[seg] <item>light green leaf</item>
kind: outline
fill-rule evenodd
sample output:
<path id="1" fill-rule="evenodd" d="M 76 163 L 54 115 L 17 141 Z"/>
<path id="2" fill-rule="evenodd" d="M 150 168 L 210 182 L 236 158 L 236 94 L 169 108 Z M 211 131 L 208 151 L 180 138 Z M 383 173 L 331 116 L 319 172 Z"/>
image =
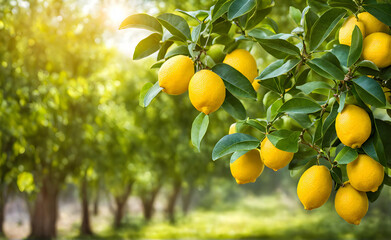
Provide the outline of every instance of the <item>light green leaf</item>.
<path id="1" fill-rule="evenodd" d="M 220 139 L 215 146 L 212 152 L 212 159 L 215 160 L 220 158 L 226 155 L 234 152 L 239 151 L 251 150 L 256 148 L 260 145 L 260 141 L 256 138 L 246 134 L 240 133 L 236 133 L 228 135 L 227 135 Z"/>
<path id="2" fill-rule="evenodd" d="M 300 61 L 300 59 L 289 59 L 288 61 L 284 62 L 284 60 L 280 59 L 282 60 L 278 60 L 271 64 L 267 67 L 262 72 L 259 77 L 255 78 L 261 80 L 273 78 L 279 76 L 288 72 L 294 68 L 296 66 L 297 66 Z"/>
<path id="3" fill-rule="evenodd" d="M 296 153 L 298 150 L 300 132 L 298 131 L 283 130 L 285 129 L 281 130 L 278 130 L 271 133 L 267 135 L 268 140 L 277 148 L 284 151 L 288 152 L 292 152 Z"/>
<path id="4" fill-rule="evenodd" d="M 139 96 L 139 104 L 141 107 L 145 107 L 144 102 L 144 100 L 145 96 L 150 89 L 155 84 L 153 84 L 149 82 L 145 84 L 144 85 L 141 90 Z"/>
<path id="5" fill-rule="evenodd" d="M 236 160 L 248 152 L 248 150 L 244 150 L 246 151 L 237 151 L 232 154 L 230 160 L 230 164 L 234 163 Z"/>
<path id="6" fill-rule="evenodd" d="M 157 17 L 158 21 L 173 35 L 178 37 L 184 41 L 187 40 L 185 39 L 191 40 L 190 28 L 186 20 L 181 17 L 180 16 L 169 13 L 163 13 Z"/>
<path id="7" fill-rule="evenodd" d="M 160 49 L 160 41 L 162 38 L 162 36 L 161 35 L 157 33 L 153 33 L 146 38 L 140 41 L 136 47 L 133 56 L 133 60 L 136 60 L 144 58 L 152 54 Z"/>
<path id="8" fill-rule="evenodd" d="M 163 33 L 161 24 L 153 17 L 149 15 L 145 14 L 135 14 L 126 18 L 120 25 L 119 29 L 134 28 L 138 28 L 145 29 L 156 32 L 161 34 Z"/>
<path id="9" fill-rule="evenodd" d="M 278 112 L 295 113 L 301 113 L 305 114 L 312 113 L 319 111 L 322 109 L 320 105 L 314 101 L 306 98 L 296 97 L 289 100 L 282 105 L 278 110 Z"/>
<path id="10" fill-rule="evenodd" d="M 207 130 L 209 123 L 209 116 L 201 112 L 194 120 L 192 125 L 191 132 L 191 140 L 194 147 L 196 147 L 197 150 L 200 151 L 200 144 Z"/>
<path id="11" fill-rule="evenodd" d="M 347 164 L 357 159 L 358 155 L 357 151 L 349 147 L 345 146 L 337 155 L 334 161 L 338 162 L 338 164 Z"/>
<path id="12" fill-rule="evenodd" d="M 213 10 L 212 13 L 212 23 L 214 22 L 228 11 L 229 8 L 233 1 L 234 0 L 228 0 L 230 1 L 224 0 L 219 0 L 215 5 Z"/>
<path id="13" fill-rule="evenodd" d="M 301 14 L 300 10 L 292 6 L 290 6 L 289 9 L 289 14 L 292 20 L 298 25 L 300 25 L 301 18 Z"/>
<path id="14" fill-rule="evenodd" d="M 157 94 L 161 92 L 163 88 L 162 89 L 159 85 L 159 82 L 156 82 L 148 91 L 145 95 L 144 98 L 144 107 L 147 107 L 151 102 L 157 95 Z"/>
<path id="15" fill-rule="evenodd" d="M 295 87 L 299 89 L 306 94 L 308 94 L 317 89 L 331 89 L 331 87 L 328 83 L 321 81 L 314 81 L 312 82 L 308 82 L 300 86 Z"/>
<path id="16" fill-rule="evenodd" d="M 264 49 L 266 51 L 273 56 L 279 59 L 283 59 L 287 57 L 288 56 L 300 56 L 300 49 L 294 45 L 287 41 L 282 39 L 264 38 L 257 38 L 257 40 Z"/>

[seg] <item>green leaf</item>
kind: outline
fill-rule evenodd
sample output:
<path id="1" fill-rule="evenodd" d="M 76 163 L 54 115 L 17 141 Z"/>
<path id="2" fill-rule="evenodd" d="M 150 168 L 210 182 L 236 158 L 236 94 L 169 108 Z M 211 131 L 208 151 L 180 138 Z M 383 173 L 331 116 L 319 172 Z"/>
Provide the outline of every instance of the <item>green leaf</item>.
<path id="1" fill-rule="evenodd" d="M 307 114 L 294 113 L 290 113 L 289 116 L 290 117 L 294 120 L 302 127 L 306 129 L 312 126 L 312 122 Z"/>
<path id="2" fill-rule="evenodd" d="M 342 177 L 342 172 L 340 168 L 336 167 L 334 168 L 330 171 L 332 178 L 336 183 L 336 184 L 341 185 L 343 184 Z"/>
<path id="3" fill-rule="evenodd" d="M 366 76 L 361 76 L 361 77 L 354 79 L 353 82 L 355 84 L 355 88 L 358 94 L 363 101 L 368 104 L 372 105 L 376 107 L 384 107 L 386 104 L 386 99 L 381 87 L 375 80 Z"/>
<path id="4" fill-rule="evenodd" d="M 144 99 L 144 107 L 147 107 L 151 102 L 157 95 L 159 93 L 163 90 L 163 88 L 159 86 L 159 82 L 156 82 L 153 86 L 149 88 L 148 92 L 145 94 Z"/>
<path id="5" fill-rule="evenodd" d="M 160 68 L 165 61 L 163 60 L 161 61 L 159 61 L 153 64 L 150 68 L 152 69 L 156 68 Z"/>
<path id="6" fill-rule="evenodd" d="M 294 45 L 287 41 L 282 39 L 276 39 L 268 38 L 270 39 L 264 38 L 257 38 L 257 40 L 264 49 L 266 51 L 273 56 L 279 59 L 283 59 L 287 57 L 288 56 L 300 56 L 300 49 Z"/>
<path id="7" fill-rule="evenodd" d="M 358 8 L 354 1 L 352 0 L 329 0 L 328 3 L 331 7 L 335 7 L 344 8 L 354 13 L 358 12 Z"/>
<path id="8" fill-rule="evenodd" d="M 158 21 L 173 35 L 178 37 L 184 41 L 187 39 L 191 41 L 191 37 L 189 25 L 187 24 L 186 20 L 181 17 L 180 16 L 169 13 L 163 13 L 157 17 Z"/>
<path id="9" fill-rule="evenodd" d="M 296 66 L 297 66 L 300 61 L 300 59 L 289 59 L 288 61 L 284 62 L 285 61 L 281 59 L 274 62 L 264 69 L 261 73 L 256 79 L 260 79 L 261 80 L 273 78 L 279 76 L 288 72 L 294 68 Z"/>
<path id="10" fill-rule="evenodd" d="M 161 35 L 157 33 L 153 33 L 146 38 L 140 41 L 136 47 L 133 56 L 133 60 L 138 60 L 146 57 L 152 54 L 160 49 L 160 41 L 162 37 Z"/>
<path id="11" fill-rule="evenodd" d="M 242 74 L 238 71 L 232 67 L 226 64 L 222 63 L 218 64 L 216 64 L 212 69 L 212 71 L 219 75 L 224 81 L 225 85 L 229 92 L 237 96 L 241 97 L 250 98 L 255 100 L 257 96 L 257 94 L 252 85 L 250 81 Z"/>
<path id="12" fill-rule="evenodd" d="M 305 114 L 312 113 L 319 111 L 322 109 L 320 105 L 314 101 L 306 98 L 296 97 L 291 99 L 286 102 L 279 108 L 278 112 L 295 113 L 301 113 Z"/>
<path id="13" fill-rule="evenodd" d="M 120 25 L 119 29 L 134 28 L 139 28 L 148 30 L 156 32 L 162 34 L 163 32 L 161 24 L 153 17 L 149 15 L 145 14 L 135 14 L 126 18 Z"/>
<path id="14" fill-rule="evenodd" d="M 196 147 L 197 150 L 200 151 L 200 144 L 207 130 L 209 123 L 209 116 L 201 112 L 194 120 L 192 125 L 191 132 L 191 140 L 194 147 Z"/>
<path id="15" fill-rule="evenodd" d="M 385 151 L 385 149 L 381 138 L 377 126 L 378 121 L 375 121 L 374 128 L 375 128 L 374 133 L 362 146 L 362 148 L 366 154 L 384 166 L 387 166 L 387 161 Z"/>
<path id="16" fill-rule="evenodd" d="M 379 197 L 384 185 L 384 183 L 383 183 L 377 188 L 379 189 L 375 192 L 366 192 L 368 199 L 371 203 L 376 201 L 378 198 Z"/>
<path id="17" fill-rule="evenodd" d="M 227 135 L 220 139 L 215 146 L 212 152 L 212 159 L 215 160 L 220 158 L 226 155 L 234 152 L 239 151 L 251 150 L 256 148 L 260 145 L 260 141 L 256 138 L 246 134 L 240 133 L 236 133 L 228 135 Z"/>
<path id="18" fill-rule="evenodd" d="M 331 53 L 335 55 L 339 61 L 343 66 L 347 66 L 347 61 L 350 49 L 350 47 L 346 45 L 337 44 L 332 50 L 331 48 Z"/>
<path id="19" fill-rule="evenodd" d="M 304 158 L 305 159 L 300 158 L 296 158 L 296 155 L 292 160 L 289 165 L 290 173 L 291 177 L 301 176 L 307 169 L 316 164 L 317 160 L 315 156 L 312 156 Z"/>
<path id="20" fill-rule="evenodd" d="M 324 13 L 314 24 L 311 29 L 310 42 L 310 51 L 316 50 L 330 34 L 334 29 L 337 25 L 341 18 L 346 14 L 346 10 L 338 8 L 332 8 Z"/>
<path id="21" fill-rule="evenodd" d="M 345 146 L 337 155 L 335 159 L 335 161 L 339 163 L 340 164 L 347 164 L 357 159 L 358 155 L 357 151 L 349 147 Z"/>
<path id="22" fill-rule="evenodd" d="M 157 60 L 160 60 L 164 58 L 166 54 L 168 49 L 173 43 L 173 41 L 166 41 L 165 43 L 164 41 L 158 53 Z"/>
<path id="23" fill-rule="evenodd" d="M 340 104 L 338 110 L 339 113 L 342 112 L 342 111 L 344 107 L 346 98 L 347 92 L 342 92 L 340 98 Z"/>
<path id="24" fill-rule="evenodd" d="M 246 110 L 240 100 L 235 97 L 230 93 L 227 90 L 226 92 L 226 96 L 224 101 L 221 107 L 233 117 L 237 119 L 244 120 L 247 116 Z"/>
<path id="25" fill-rule="evenodd" d="M 375 121 L 377 129 L 384 147 L 384 151 L 386 159 L 386 162 L 388 162 L 388 166 L 391 167 L 391 147 L 388 146 L 391 146 L 391 122 L 389 121 L 384 121 L 377 119 Z M 391 176 L 391 171 L 390 174 Z"/>
<path id="26" fill-rule="evenodd" d="M 301 18 L 301 14 L 300 10 L 292 6 L 290 6 L 289 9 L 289 14 L 292 20 L 298 25 L 300 25 Z"/>
<path id="27" fill-rule="evenodd" d="M 324 148 L 329 147 L 338 139 L 337 136 L 335 128 L 335 124 L 332 124 L 323 134 L 323 136 L 321 140 L 321 147 Z"/>
<path id="28" fill-rule="evenodd" d="M 234 2 L 229 6 L 227 17 L 228 15 L 228 20 L 231 21 L 234 19 L 239 17 L 251 11 L 256 5 L 256 1 L 254 0 L 234 0 Z"/>
<path id="29" fill-rule="evenodd" d="M 328 52 L 320 58 L 316 58 L 307 62 L 307 65 L 314 71 L 320 75 L 326 78 L 330 79 L 343 80 L 345 76 L 344 71 L 343 71 L 338 59 L 332 53 Z"/>
<path id="30" fill-rule="evenodd" d="M 352 35 L 352 39 L 349 53 L 347 62 L 347 66 L 349 67 L 355 63 L 360 57 L 362 52 L 363 42 L 363 36 L 358 26 L 356 25 L 353 31 Z"/>
<path id="31" fill-rule="evenodd" d="M 212 13 L 212 23 L 214 22 L 224 14 L 228 11 L 229 8 L 233 1 L 234 0 L 228 0 L 230 1 L 224 0 L 219 0 L 215 5 L 213 10 Z"/>
<path id="32" fill-rule="evenodd" d="M 308 94 L 317 89 L 331 89 L 331 87 L 328 83 L 321 81 L 314 81 L 312 82 L 308 82 L 303 85 L 295 87 L 301 90 L 303 92 L 308 95 Z"/>
<path id="33" fill-rule="evenodd" d="M 190 55 L 187 45 L 180 45 L 178 46 L 177 46 L 171 50 L 167 53 L 166 53 L 165 57 L 166 59 L 170 58 L 174 56 L 181 55 L 190 56 Z"/>
<path id="34" fill-rule="evenodd" d="M 268 140 L 277 148 L 284 151 L 296 153 L 298 150 L 300 132 L 298 131 L 293 131 L 287 130 L 281 129 L 283 130 L 278 130 L 271 133 L 267 135 Z"/>
<path id="35" fill-rule="evenodd" d="M 365 10 L 374 16 L 379 20 L 389 26 L 391 26 L 391 4 L 387 3 L 378 3 L 374 4 L 364 4 L 363 6 Z"/>
<path id="36" fill-rule="evenodd" d="M 263 125 L 258 121 L 254 119 L 248 119 L 244 122 L 247 126 L 248 125 L 258 130 L 263 133 L 267 132 L 266 131 L 266 127 Z"/>
<path id="37" fill-rule="evenodd" d="M 244 150 L 246 151 L 237 151 L 232 154 L 230 160 L 230 164 L 234 163 L 236 160 L 248 152 L 248 150 Z"/>
<path id="38" fill-rule="evenodd" d="M 305 20 L 304 22 L 305 36 L 305 40 L 309 43 L 311 32 L 312 27 L 314 24 L 319 18 L 317 14 L 310 8 L 309 7 L 307 11 L 302 10 L 304 11 L 302 12 L 306 14 L 304 16 Z"/>
<path id="39" fill-rule="evenodd" d="M 322 118 L 318 118 L 320 119 L 317 119 L 315 124 L 316 126 L 315 132 L 312 139 L 312 143 L 315 144 L 313 143 L 319 144 L 317 143 L 321 142 L 323 135 L 323 130 L 322 132 L 323 126 Z"/>
<path id="40" fill-rule="evenodd" d="M 367 60 L 363 60 L 359 62 L 355 65 L 358 67 L 370 68 L 371 69 L 376 71 L 380 71 L 378 67 L 371 61 Z"/>
<path id="41" fill-rule="evenodd" d="M 251 29 L 255 27 L 271 12 L 274 5 L 273 3 L 273 6 L 268 7 L 263 9 L 256 10 L 254 13 L 247 22 L 245 29 Z"/>
<path id="42" fill-rule="evenodd" d="M 203 21 L 209 16 L 209 11 L 204 10 L 190 11 L 186 11 L 179 9 L 177 9 L 175 10 L 186 15 L 193 18 L 194 19 L 198 20 Z"/>
<path id="43" fill-rule="evenodd" d="M 153 84 L 149 82 L 145 84 L 144 85 L 141 90 L 139 96 L 139 104 L 141 107 L 145 107 L 144 102 L 144 100 L 145 96 L 150 89 L 151 87 L 152 89 Z"/>

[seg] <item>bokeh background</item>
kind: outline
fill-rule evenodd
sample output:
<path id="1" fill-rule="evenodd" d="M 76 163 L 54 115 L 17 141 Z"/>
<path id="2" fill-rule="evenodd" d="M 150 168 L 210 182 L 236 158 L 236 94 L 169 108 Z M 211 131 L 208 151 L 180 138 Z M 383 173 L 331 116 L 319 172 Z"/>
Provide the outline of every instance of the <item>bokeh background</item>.
<path id="1" fill-rule="evenodd" d="M 286 168 L 275 172 L 267 168 L 254 184 L 238 185 L 230 174 L 228 158 L 212 162 L 211 155 L 212 146 L 227 132 L 234 119 L 221 110 L 213 114 L 208 132 L 199 153 L 191 146 L 190 137 L 191 123 L 198 113 L 191 105 L 186 95 L 180 96 L 159 95 L 147 109 L 139 106 L 139 91 L 146 82 L 157 82 L 157 71 L 149 68 L 155 61 L 156 55 L 134 62 L 131 57 L 137 42 L 149 35 L 147 31 L 137 29 L 117 30 L 121 21 L 129 15 L 140 12 L 156 15 L 162 12 L 173 12 L 177 9 L 188 10 L 209 9 L 213 0 L 127 0 L 29 0 L 0 0 L 0 234 L 0 238 L 20 239 L 29 237 L 33 225 L 43 218 L 56 227 L 50 231 L 60 239 L 207 238 L 250 238 L 383 239 L 391 235 L 391 189 L 385 186 L 379 199 L 371 205 L 367 215 L 359 226 L 352 226 L 341 219 L 333 209 L 334 192 L 323 208 L 305 212 L 298 199 L 296 193 L 297 176 Z M 288 17 L 289 3 L 302 11 L 306 3 L 301 0 L 290 1 L 278 0 L 270 16 L 279 24 L 280 32 L 289 32 L 294 26 Z M 257 102 L 244 102 L 251 117 L 261 117 L 266 114 L 262 102 L 265 92 L 261 87 Z M 255 56 L 260 70 L 273 61 L 259 46 L 244 46 Z M 285 121 L 279 124 L 293 124 Z"/>

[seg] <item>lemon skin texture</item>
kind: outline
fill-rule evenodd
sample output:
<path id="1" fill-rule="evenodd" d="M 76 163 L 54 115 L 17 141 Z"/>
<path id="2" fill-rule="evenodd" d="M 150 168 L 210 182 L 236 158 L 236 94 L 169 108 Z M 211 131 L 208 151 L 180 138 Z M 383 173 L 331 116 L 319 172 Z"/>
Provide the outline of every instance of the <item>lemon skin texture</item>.
<path id="1" fill-rule="evenodd" d="M 225 86 L 223 80 L 215 73 L 209 70 L 201 70 L 195 74 L 191 79 L 189 85 L 189 97 L 192 104 L 197 110 L 206 114 L 207 115 L 214 112 L 220 108 L 224 101 L 226 92 Z"/>
<path id="2" fill-rule="evenodd" d="M 188 90 L 188 86 L 191 78 L 194 74 L 194 63 L 188 56 L 179 55 L 171 58 L 164 62 L 158 72 L 158 76 L 159 86 L 163 88 L 163 92 L 172 95 L 178 95 L 182 94 Z"/>
<path id="3" fill-rule="evenodd" d="M 260 151 L 257 149 L 253 149 L 248 152 L 237 159 L 232 163 L 230 164 L 230 168 L 232 176 L 233 176 L 238 184 L 244 184 L 252 182 L 255 182 L 256 180 L 261 174 L 263 172 L 264 166 L 260 156 Z"/>
<path id="4" fill-rule="evenodd" d="M 345 145 L 352 148 L 359 148 L 369 137 L 371 133 L 371 121 L 369 116 L 367 112 L 363 109 L 357 106 L 348 104 L 344 108 L 341 113 L 338 113 L 335 124 L 336 130 L 337 135 L 341 142 Z"/>
<path id="5" fill-rule="evenodd" d="M 337 213 L 341 217 L 346 221 L 351 224 L 359 225 L 362 219 L 366 214 L 368 210 L 368 199 L 366 193 L 359 191 L 352 187 L 350 183 L 345 183 L 343 187 L 342 185 L 338 190 L 335 197 L 335 208 Z"/>

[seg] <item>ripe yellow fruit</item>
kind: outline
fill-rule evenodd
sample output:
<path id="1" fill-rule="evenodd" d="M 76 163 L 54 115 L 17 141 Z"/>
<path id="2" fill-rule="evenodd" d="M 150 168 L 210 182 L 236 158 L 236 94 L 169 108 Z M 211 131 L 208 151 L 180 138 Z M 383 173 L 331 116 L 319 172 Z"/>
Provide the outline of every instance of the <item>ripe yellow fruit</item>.
<path id="1" fill-rule="evenodd" d="M 284 167 L 289 164 L 289 162 L 293 159 L 294 153 L 284 151 L 277 148 L 265 137 L 263 141 L 261 143 L 261 156 L 262 160 L 266 166 L 276 171 Z"/>
<path id="2" fill-rule="evenodd" d="M 371 121 L 369 116 L 367 112 L 363 109 L 357 106 L 348 104 L 344 106 L 344 108 L 341 113 L 338 113 L 335 124 L 336 132 L 338 137 L 343 144 L 352 148 L 359 148 L 369 137 L 371 133 Z"/>
<path id="3" fill-rule="evenodd" d="M 229 134 L 237 133 L 236 128 L 236 123 L 234 123 L 230 126 L 229 130 Z"/>
<path id="4" fill-rule="evenodd" d="M 369 13 L 367 12 L 363 12 L 359 14 L 358 15 L 359 21 L 363 23 L 365 27 L 365 30 L 367 35 L 371 34 L 375 32 L 382 32 L 387 33 L 389 30 L 388 26 L 380 21 L 375 17 Z"/>
<path id="5" fill-rule="evenodd" d="M 380 32 L 376 32 L 369 35 L 364 39 L 363 43 L 363 47 L 362 58 L 365 60 L 369 60 L 373 62 L 377 67 L 382 68 L 387 67 L 391 65 L 391 35 L 384 33 Z"/>
<path id="6" fill-rule="evenodd" d="M 255 91 L 258 91 L 260 87 L 259 81 L 258 80 L 254 80 L 252 84 L 253 87 Z"/>
<path id="7" fill-rule="evenodd" d="M 260 176 L 263 171 L 264 167 L 264 165 L 261 159 L 260 155 L 260 151 L 257 149 L 253 149 L 248 152 L 240 157 L 234 162 L 230 164 L 230 168 L 232 176 L 233 176 L 238 184 L 247 184 L 245 183 L 255 182 L 257 177 Z"/>
<path id="8" fill-rule="evenodd" d="M 382 165 L 367 155 L 363 154 L 359 154 L 357 159 L 347 164 L 347 172 L 350 184 L 357 190 L 365 192 L 370 191 L 375 192 L 383 181 L 384 177 L 384 169 Z"/>
<path id="9" fill-rule="evenodd" d="M 230 65 L 241 73 L 252 83 L 257 76 L 258 74 L 257 68 L 256 61 L 252 55 L 247 51 L 243 49 L 237 49 L 232 52 L 226 55 L 225 59 L 224 59 L 223 63 Z"/>
<path id="10" fill-rule="evenodd" d="M 187 91 L 190 79 L 194 74 L 194 64 L 192 60 L 188 57 L 183 55 L 179 55 L 171 58 L 164 62 L 158 72 L 158 76 L 159 86 L 163 88 L 163 92 L 172 95 L 179 95 Z"/>
<path id="11" fill-rule="evenodd" d="M 189 97 L 192 104 L 197 110 L 204 113 L 208 115 L 209 114 L 219 109 L 223 103 L 225 99 L 226 89 L 223 80 L 215 73 L 209 70 L 201 70 L 195 74 L 191 79 L 189 85 Z"/>
<path id="12" fill-rule="evenodd" d="M 329 170 L 326 168 L 328 167 L 315 165 L 305 171 L 301 177 L 298 183 L 297 189 L 297 193 L 300 200 L 306 210 L 311 210 L 319 207 L 323 205 L 328 199 L 331 193 L 332 189 L 332 179 Z"/>
<path id="13" fill-rule="evenodd" d="M 350 183 L 346 182 L 343 187 L 342 185 L 338 190 L 335 197 L 335 208 L 339 216 L 340 216 L 347 222 L 352 224 L 359 225 L 362 219 L 366 214 L 368 210 L 368 199 L 366 193 L 359 191 L 352 187 Z"/>
<path id="14" fill-rule="evenodd" d="M 351 40 L 353 31 L 356 25 L 358 26 L 363 36 L 363 39 L 366 35 L 366 32 L 364 24 L 356 19 L 355 16 L 352 16 L 345 20 L 345 21 L 340 29 L 339 34 L 339 43 L 342 44 L 350 46 L 351 44 Z"/>

